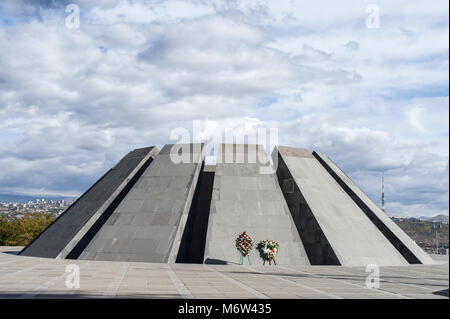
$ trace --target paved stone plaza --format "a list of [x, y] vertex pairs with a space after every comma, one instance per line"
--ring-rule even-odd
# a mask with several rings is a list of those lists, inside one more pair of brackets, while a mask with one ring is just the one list
[[[380, 272], [381, 277], [379, 289], [367, 289], [365, 283], [367, 274], [364, 267], [326, 266], [264, 266], [258, 265], [246, 266], [232, 265], [174, 264], [127, 262], [119, 262], [53, 259], [20, 256], [16, 255], [22, 247], [0, 247], [0, 298], [315, 298], [368, 298], [372, 299], [387, 298], [401, 299], [420, 298], [448, 298], [449, 278], [448, 256], [435, 256], [437, 265], [416, 265], [381, 267]], [[66, 267], [70, 264], [77, 264], [80, 268], [80, 289], [70, 289], [66, 288]]]

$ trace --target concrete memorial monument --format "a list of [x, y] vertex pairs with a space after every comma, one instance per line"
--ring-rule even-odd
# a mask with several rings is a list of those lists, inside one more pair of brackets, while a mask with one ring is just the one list
[[[254, 263], [269, 261], [282, 265], [333, 265], [354, 266], [372, 264], [382, 265], [433, 264], [432, 259], [357, 187], [344, 172], [325, 155], [299, 148], [278, 146], [273, 150], [271, 163], [262, 145], [236, 144], [220, 144], [216, 166], [205, 165], [204, 144], [173, 144], [164, 146], [160, 152], [153, 146], [132, 151], [98, 181], [19, 254], [26, 256], [73, 259], [167, 263], [238, 263], [244, 248], [246, 257]], [[238, 247], [235, 239], [245, 231], [253, 238], [252, 247]]]

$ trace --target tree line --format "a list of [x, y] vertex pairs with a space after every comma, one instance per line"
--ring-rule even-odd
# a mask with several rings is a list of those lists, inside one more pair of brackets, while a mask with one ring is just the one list
[[26, 246], [36, 237], [52, 223], [55, 218], [52, 214], [36, 212], [19, 217], [9, 216], [0, 216], [0, 246]]

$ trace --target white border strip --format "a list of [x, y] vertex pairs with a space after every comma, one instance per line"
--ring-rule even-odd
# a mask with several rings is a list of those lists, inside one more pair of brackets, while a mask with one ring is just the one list
[[[355, 283], [351, 283], [344, 280], [340, 280], [328, 277], [329, 276], [324, 275], [320, 275], [299, 270], [286, 267], [280, 266], [280, 268], [288, 269], [288, 270], [300, 272], [301, 273], [306, 274], [314, 278], [321, 278], [329, 280], [356, 287], [367, 289], [367, 290], [376, 292], [387, 295], [398, 297], [405, 299], [413, 299], [413, 298], [399, 294], [380, 289], [372, 289], [368, 288], [364, 285], [360, 285]], [[332, 269], [339, 272], [344, 272], [340, 270]], [[346, 274], [350, 274], [352, 273], [348, 273]], [[329, 275], [332, 276], [332, 274]]]
[[3, 280], [12, 276], [26, 272], [40, 267], [51, 263], [51, 261], [47, 261], [49, 262], [45, 262], [37, 264], [34, 265], [17, 271], [8, 273], [1, 276], [0, 275], [0, 280]]
[[337, 295], [332, 294], [300, 283], [296, 281], [290, 280], [282, 277], [280, 277], [284, 275], [280, 273], [279, 276], [272, 275], [268, 275], [265, 272], [250, 268], [251, 267], [245, 266], [244, 267], [255, 272], [262, 273], [260, 274], [265, 274], [269, 277], [272, 277], [295, 285], [312, 291], [319, 294], [324, 295], [331, 298], [338, 299], [344, 299], [344, 298]]
[[164, 264], [164, 268], [165, 268], [173, 284], [183, 299], [191, 299], [194, 297], [184, 284], [169, 264]]
[[20, 295], [19, 299], [25, 299], [32, 298], [43, 292], [53, 286], [60, 280], [66, 277], [67, 273], [65, 273], [52, 279], [44, 283], [32, 290], [25, 293], [21, 296]]
[[206, 266], [207, 269], [218, 274], [221, 277], [235, 284], [244, 290], [252, 294], [261, 299], [270, 299], [270, 297], [264, 294], [259, 292], [253, 288], [229, 276], [216, 270], [209, 266]]
[[103, 296], [107, 298], [114, 297], [116, 296], [122, 282], [129, 268], [129, 263], [126, 263], [120, 268], [112, 282], [111, 282], [106, 290], [103, 294]]

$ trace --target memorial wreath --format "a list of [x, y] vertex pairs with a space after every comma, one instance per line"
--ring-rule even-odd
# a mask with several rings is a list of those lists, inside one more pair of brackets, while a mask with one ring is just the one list
[[244, 231], [243, 233], [239, 235], [236, 239], [236, 247], [237, 249], [244, 257], [248, 255], [253, 248], [253, 239]]
[[269, 261], [269, 264], [271, 264], [271, 261], [274, 261], [275, 265], [277, 264], [275, 259], [275, 255], [277, 254], [279, 247], [279, 243], [273, 240], [263, 240], [258, 243], [258, 248], [261, 249], [264, 255], [264, 265], [266, 261]]

